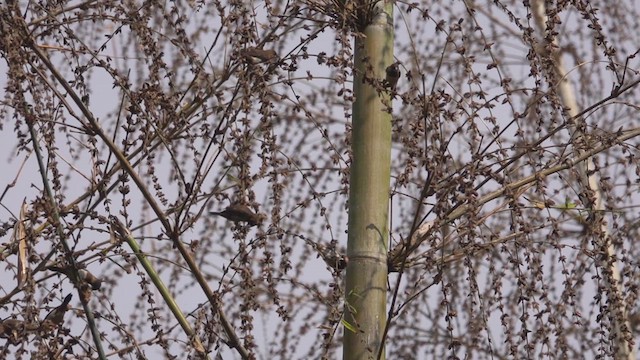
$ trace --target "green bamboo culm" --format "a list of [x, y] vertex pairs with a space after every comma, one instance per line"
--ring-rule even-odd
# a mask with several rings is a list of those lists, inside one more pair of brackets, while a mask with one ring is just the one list
[[364, 29], [364, 36], [356, 37], [354, 57], [355, 70], [353, 86], [356, 99], [353, 105], [352, 144], [352, 161], [350, 171], [348, 250], [349, 264], [347, 268], [345, 296], [343, 360], [385, 359], [383, 337], [386, 319], [388, 219], [391, 145], [391, 102], [390, 89], [385, 87], [385, 69], [394, 63], [393, 50], [393, 31], [392, 2], [378, 2], [374, 9], [378, 13]]

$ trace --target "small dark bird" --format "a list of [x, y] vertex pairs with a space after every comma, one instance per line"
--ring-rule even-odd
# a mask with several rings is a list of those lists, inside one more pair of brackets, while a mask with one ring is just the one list
[[260, 48], [252, 47], [244, 49], [241, 53], [245, 58], [250, 60], [255, 63], [261, 62], [265, 62], [272, 63], [278, 61], [278, 55], [274, 50], [270, 49], [265, 50]]
[[390, 65], [386, 68], [386, 83], [387, 87], [391, 90], [395, 90], [401, 75], [401, 71], [400, 70], [397, 62]]
[[349, 259], [346, 255], [340, 254], [335, 251], [328, 251], [328, 249], [324, 249], [324, 251], [320, 252], [319, 255], [325, 262], [329, 267], [339, 272], [347, 267]]
[[[92, 290], [98, 290], [101, 288], [102, 280], [94, 275], [86, 269], [78, 269], [79, 280], [84, 281], [90, 285]], [[69, 267], [62, 267], [54, 265], [51, 265], [46, 268], [55, 272], [61, 273], [72, 279], [72, 269]]]
[[248, 206], [241, 204], [232, 204], [224, 210], [220, 212], [210, 212], [211, 215], [219, 215], [233, 222], [237, 223], [241, 223], [243, 222], [249, 224], [250, 226], [254, 226], [259, 224], [263, 221], [265, 216], [262, 214], [258, 214], [251, 210]]
[[6, 338], [10, 344], [16, 345], [20, 343], [20, 339], [24, 334], [24, 322], [16, 319], [7, 319], [0, 322], [0, 338]]
[[39, 327], [37, 325], [29, 324], [19, 320], [15, 319], [6, 319], [0, 322], [0, 338], [6, 339], [10, 344], [17, 345], [22, 341], [24, 341], [26, 333], [37, 329]]
[[101, 288], [102, 280], [94, 275], [90, 272], [84, 269], [79, 269], [78, 273], [81, 279], [85, 281], [90, 285], [92, 290], [98, 290]]
[[68, 294], [63, 301], [62, 304], [55, 308], [47, 315], [43, 321], [43, 326], [47, 328], [52, 328], [60, 325], [63, 323], [65, 314], [68, 309], [68, 306], [72, 298], [72, 294]]
[[14, 319], [9, 318], [2, 321], [0, 321], [0, 337], [2, 337], [7, 334], [14, 330], [22, 328], [24, 326], [24, 322], [20, 320]]

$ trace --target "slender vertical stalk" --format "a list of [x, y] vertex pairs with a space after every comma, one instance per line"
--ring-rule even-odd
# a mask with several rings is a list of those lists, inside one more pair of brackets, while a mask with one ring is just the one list
[[375, 359], [381, 347], [386, 318], [388, 217], [390, 173], [391, 132], [390, 96], [389, 91], [383, 88], [386, 67], [393, 63], [392, 3], [380, 2], [376, 8], [378, 12], [372, 23], [365, 28], [363, 37], [355, 38], [355, 60], [354, 91], [356, 98], [353, 109], [352, 144], [353, 155], [350, 172], [348, 251], [349, 263], [347, 270], [345, 316], [345, 330], [343, 359]]
[[[599, 175], [592, 156], [585, 160], [577, 163], [576, 167], [578, 174], [581, 200], [591, 213], [588, 217], [594, 219], [590, 223], [593, 239], [591, 244], [596, 252], [600, 252], [597, 264], [603, 271], [603, 280], [604, 286], [607, 290], [607, 302], [610, 306], [612, 315], [613, 350], [617, 359], [637, 359], [636, 350], [628, 340], [632, 338], [631, 329], [629, 321], [629, 312], [625, 305], [622, 281], [621, 270], [616, 259], [615, 249], [609, 239], [610, 233], [606, 220], [603, 215], [606, 209], [604, 202], [604, 194], [600, 184]], [[572, 132], [572, 142], [574, 146], [574, 157], [578, 158], [593, 147], [589, 142], [589, 136], [584, 132], [587, 127], [584, 118], [580, 115], [580, 108], [576, 99], [575, 91], [568, 79], [568, 73], [560, 52], [556, 50], [550, 54], [553, 58], [554, 70], [558, 79], [557, 90], [563, 105], [567, 110], [568, 115], [575, 119], [573, 124], [569, 127]], [[534, 18], [539, 29], [546, 31], [547, 16], [544, 1], [538, 0], [532, 4]], [[559, 47], [556, 40], [555, 45]]]

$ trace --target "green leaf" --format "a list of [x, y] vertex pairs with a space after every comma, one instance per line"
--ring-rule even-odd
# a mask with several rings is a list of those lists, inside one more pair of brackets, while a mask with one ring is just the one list
[[357, 332], [355, 327], [348, 322], [343, 318], [341, 321], [341, 322], [345, 328], [352, 332], [352, 333], [356, 333]]

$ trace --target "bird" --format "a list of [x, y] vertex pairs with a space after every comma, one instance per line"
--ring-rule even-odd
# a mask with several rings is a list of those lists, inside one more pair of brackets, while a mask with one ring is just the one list
[[265, 49], [254, 47], [245, 48], [241, 53], [245, 58], [249, 60], [253, 63], [258, 63], [263, 62], [272, 63], [278, 61], [278, 54], [274, 50], [270, 49]]
[[80, 269], [79, 268], [78, 273], [81, 279], [85, 281], [90, 285], [92, 290], [98, 290], [100, 289], [102, 284], [102, 280], [94, 275], [90, 272], [84, 269]]
[[64, 320], [64, 316], [67, 310], [68, 310], [68, 306], [72, 298], [72, 294], [68, 294], [60, 305], [55, 308], [46, 316], [41, 325], [43, 329], [47, 330], [51, 330], [56, 327], [62, 324]]
[[349, 259], [347, 255], [341, 254], [334, 250], [330, 250], [325, 248], [319, 251], [319, 255], [325, 262], [329, 267], [339, 272], [347, 267]]
[[305, 237], [301, 235], [301, 239], [305, 241], [309, 245], [317, 252], [317, 257], [321, 257], [328, 267], [338, 272], [342, 271], [347, 267], [349, 260], [348, 256], [343, 253], [334, 246], [328, 246], [312, 240]]
[[24, 322], [20, 320], [8, 318], [4, 320], [0, 321], [0, 337], [4, 337], [4, 336], [9, 334], [17, 329], [22, 329], [20, 328], [24, 327]]
[[38, 325], [33, 323], [29, 323], [16, 319], [9, 318], [4, 320], [0, 321], [0, 338], [7, 339], [8, 342], [13, 345], [17, 345], [21, 342], [25, 340], [26, 334], [33, 331], [38, 329]]
[[[92, 290], [99, 290], [101, 287], [102, 279], [97, 277], [86, 269], [77, 269], [78, 276], [80, 281], [83, 281], [89, 284]], [[73, 281], [73, 272], [71, 266], [57, 266], [56, 264], [47, 266], [49, 270], [63, 274]]]
[[231, 205], [224, 210], [220, 212], [210, 212], [211, 215], [218, 215], [223, 217], [235, 223], [246, 223], [253, 226], [260, 224], [264, 219], [265, 215], [256, 213], [247, 206], [242, 204], [237, 203]]
[[385, 71], [386, 73], [386, 79], [385, 77], [387, 87], [391, 90], [395, 90], [401, 75], [401, 71], [400, 70], [397, 62], [395, 62], [387, 67]]

